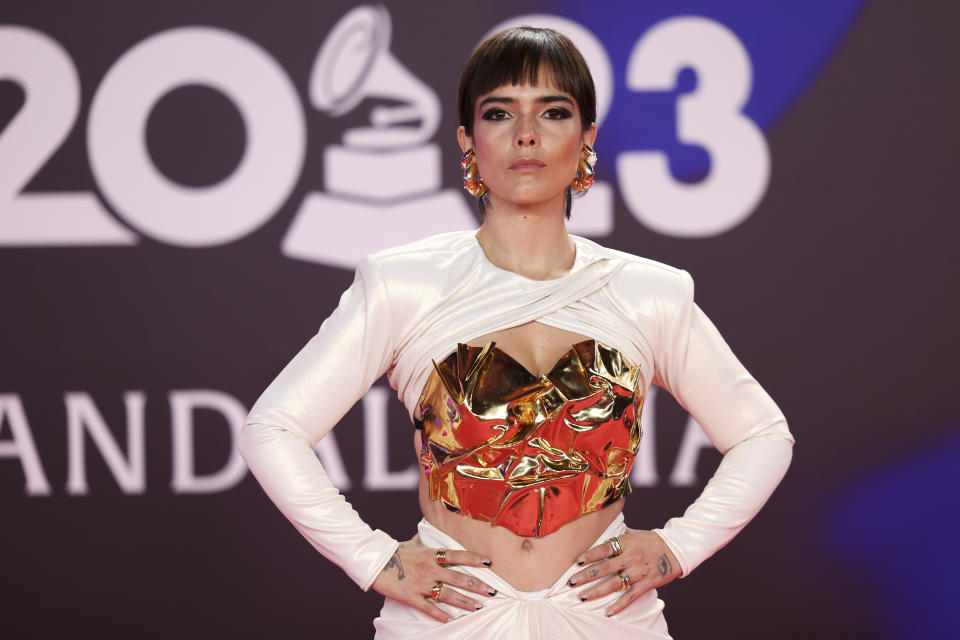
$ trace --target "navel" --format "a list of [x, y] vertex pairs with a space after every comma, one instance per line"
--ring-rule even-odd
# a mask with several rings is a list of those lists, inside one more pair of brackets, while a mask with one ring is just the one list
[[533, 543], [529, 540], [524, 540], [521, 545], [521, 550], [525, 552], [530, 552], [532, 551], [534, 547]]

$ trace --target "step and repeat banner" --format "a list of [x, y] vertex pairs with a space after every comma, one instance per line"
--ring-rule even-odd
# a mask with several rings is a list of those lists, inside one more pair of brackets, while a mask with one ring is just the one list
[[[237, 454], [234, 441], [254, 400], [333, 309], [363, 255], [439, 232], [477, 228], [476, 204], [459, 187], [456, 92], [461, 66], [484, 37], [511, 25], [550, 26], [570, 35], [592, 68], [598, 94], [598, 174], [590, 193], [574, 202], [569, 232], [691, 271], [699, 300], [739, 356], [784, 409], [798, 442], [793, 468], [764, 511], [734, 542], [688, 577], [663, 588], [667, 620], [676, 638], [948, 637], [959, 628], [949, 614], [958, 591], [947, 580], [960, 561], [951, 546], [960, 526], [950, 513], [960, 482], [960, 409], [951, 318], [960, 310], [956, 288], [958, 94], [952, 8], [857, 0], [766, 1], [530, 2], [453, 3], [426, 1], [386, 3], [15, 2], [0, 5], [0, 557], [0, 619], [5, 637], [371, 637], [381, 597], [363, 592], [307, 544], [268, 501]], [[315, 450], [333, 480], [369, 524], [407, 540], [419, 519], [413, 428], [394, 392], [381, 379]], [[666, 392], [654, 390], [645, 407], [643, 440], [625, 510], [629, 527], [658, 527], [697, 497], [721, 458], [696, 424]]]

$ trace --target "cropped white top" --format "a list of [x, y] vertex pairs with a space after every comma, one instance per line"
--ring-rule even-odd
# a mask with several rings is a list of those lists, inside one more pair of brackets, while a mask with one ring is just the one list
[[365, 524], [329, 481], [312, 449], [384, 372], [412, 416], [434, 363], [476, 337], [533, 321], [589, 337], [615, 349], [640, 369], [644, 393], [652, 382], [668, 390], [697, 421], [724, 457], [714, 476], [686, 513], [656, 530], [676, 556], [685, 575], [727, 542], [757, 513], [784, 475], [791, 457], [793, 439], [777, 406], [735, 357], [707, 317], [693, 301], [693, 281], [685, 271], [614, 250], [575, 236], [576, 256], [572, 269], [561, 278], [538, 282], [499, 268], [487, 260], [473, 231], [446, 233], [368, 256], [359, 264], [354, 282], [316, 334], [275, 379], [254, 406], [239, 439], [239, 451], [270, 498], [304, 536], [324, 555], [339, 565], [364, 589], [368, 589], [399, 544], [388, 535]]

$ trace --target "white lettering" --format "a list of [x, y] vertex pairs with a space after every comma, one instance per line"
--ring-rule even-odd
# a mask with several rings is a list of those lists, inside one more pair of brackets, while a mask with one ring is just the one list
[[27, 420], [20, 398], [14, 394], [0, 394], [0, 434], [5, 421], [10, 424], [12, 439], [0, 441], [0, 458], [18, 458], [23, 468], [26, 481], [26, 495], [48, 495], [52, 492], [50, 485], [45, 475]]
[[[172, 427], [172, 457], [173, 465], [171, 486], [174, 493], [214, 493], [224, 491], [239, 483], [247, 472], [247, 468], [234, 443], [248, 412], [242, 403], [227, 393], [215, 390], [182, 390], [169, 392]], [[201, 476], [196, 474], [194, 466], [194, 436], [193, 413], [197, 409], [208, 409], [220, 412], [226, 419], [231, 435], [230, 453], [227, 462], [219, 471]]]
[[[282, 206], [300, 178], [306, 151], [306, 123], [298, 92], [284, 70], [266, 50], [244, 36], [222, 29], [189, 25], [149, 36], [122, 55], [106, 74], [94, 96], [90, 109], [87, 135], [90, 167], [105, 197], [124, 220], [157, 240], [180, 246], [203, 247], [235, 241], [259, 228]], [[169, 179], [155, 167], [147, 148], [146, 125], [153, 106], [169, 91], [191, 83], [211, 87], [230, 99], [242, 115], [246, 130], [246, 145], [240, 163], [231, 175], [215, 185], [188, 188]]]
[[70, 495], [86, 495], [89, 491], [86, 474], [84, 436], [84, 431], [88, 430], [94, 444], [99, 451], [122, 491], [127, 494], [142, 494], [145, 490], [145, 472], [144, 409], [147, 395], [141, 391], [129, 391], [124, 394], [127, 420], [126, 428], [127, 456], [125, 460], [120, 448], [93, 400], [87, 392], [69, 392], [65, 394], [67, 421], [68, 461], [67, 490]]
[[20, 25], [2, 25], [0, 29], [0, 80], [12, 81], [21, 87], [25, 95], [24, 105], [0, 132], [0, 246], [129, 245], [136, 243], [138, 237], [110, 216], [93, 193], [75, 191], [25, 192], [26, 185], [49, 161], [74, 127], [80, 108], [81, 91], [78, 72], [68, 52], [47, 34]]
[[705, 17], [685, 16], [666, 20], [654, 26], [638, 40], [629, 58], [626, 75], [627, 87], [634, 91], [668, 91], [674, 89], [678, 74], [685, 68], [692, 68], [697, 76], [697, 86], [693, 91], [677, 99], [677, 140], [702, 147], [710, 156], [710, 173], [699, 183], [689, 184], [676, 180], [671, 172], [667, 155], [660, 151], [629, 151], [618, 155], [616, 165], [619, 186], [627, 207], [640, 222], [662, 234], [683, 237], [717, 236], [743, 222], [754, 210], [767, 188], [770, 174], [770, 154], [764, 135], [757, 125], [741, 112], [752, 90], [752, 69], [748, 53], [736, 35], [722, 24]]

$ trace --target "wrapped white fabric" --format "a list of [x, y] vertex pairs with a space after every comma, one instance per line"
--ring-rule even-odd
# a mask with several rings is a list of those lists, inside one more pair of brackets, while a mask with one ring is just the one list
[[[455, 619], [450, 622], [442, 623], [407, 605], [387, 598], [378, 618], [374, 620], [375, 640], [553, 640], [559, 638], [602, 638], [606, 640], [671, 640], [663, 613], [664, 606], [655, 589], [649, 590], [617, 614], [607, 617], [604, 611], [623, 594], [617, 591], [585, 601], [580, 601], [580, 595], [586, 587], [571, 587], [567, 581], [583, 567], [572, 565], [548, 588], [533, 592], [518, 591], [491, 569], [454, 565], [453, 570], [473, 576], [498, 591], [494, 597], [483, 599], [483, 608], [477, 611], [469, 611], [440, 602], [436, 605]], [[459, 542], [423, 519], [417, 527], [420, 539], [426, 546], [463, 549]], [[626, 529], [622, 513], [618, 515], [590, 546], [595, 546], [612, 537], [621, 535]]]
[[311, 449], [384, 372], [411, 414], [433, 365], [461, 343], [509, 327], [535, 321], [590, 337], [619, 350], [632, 364], [640, 364], [645, 387], [655, 382], [669, 391], [692, 414], [725, 458], [703, 494], [685, 513], [657, 531], [677, 557], [685, 575], [727, 542], [757, 513], [787, 470], [793, 441], [780, 410], [734, 356], [711, 323], [693, 302], [693, 283], [687, 272], [604, 247], [574, 236], [577, 252], [573, 269], [561, 278], [539, 282], [496, 267], [487, 260], [472, 231], [444, 234], [368, 256], [358, 267], [355, 281], [317, 333], [277, 377], [254, 406], [239, 439], [240, 452], [268, 495], [293, 524], [320, 552], [343, 568], [362, 588], [368, 589], [397, 547], [397, 541], [368, 527], [331, 484]]

